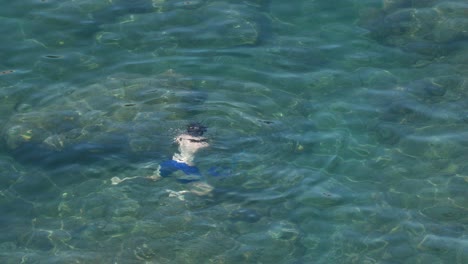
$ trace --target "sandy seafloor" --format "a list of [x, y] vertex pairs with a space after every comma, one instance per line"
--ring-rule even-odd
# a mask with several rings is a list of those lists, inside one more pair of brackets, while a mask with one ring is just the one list
[[[335, 0], [187, 0], [26, 0], [2, 2], [0, 55], [0, 263], [436, 263], [468, 263], [468, 3], [464, 0]], [[150, 176], [160, 163], [170, 158], [177, 148], [172, 139], [191, 121], [201, 122], [209, 128], [206, 135], [211, 146], [197, 154], [195, 161], [205, 181], [215, 188], [210, 195], [173, 197], [170, 191], [188, 190], [189, 186], [176, 181], [178, 174], [155, 182], [141, 177], [112, 186], [112, 177]]]

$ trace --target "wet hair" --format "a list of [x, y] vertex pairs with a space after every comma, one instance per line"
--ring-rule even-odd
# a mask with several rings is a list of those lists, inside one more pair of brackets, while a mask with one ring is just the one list
[[197, 136], [202, 136], [204, 132], [208, 131], [207, 130], [207, 127], [203, 126], [202, 124], [197, 122], [194, 122], [187, 125], [187, 133], [192, 136], [196, 137]]

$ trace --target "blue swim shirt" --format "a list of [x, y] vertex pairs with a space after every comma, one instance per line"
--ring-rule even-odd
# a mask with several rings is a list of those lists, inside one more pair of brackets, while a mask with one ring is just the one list
[[185, 173], [185, 177], [178, 177], [177, 180], [182, 183], [188, 183], [190, 182], [199, 181], [201, 177], [201, 175], [198, 168], [194, 166], [191, 166], [185, 163], [180, 162], [173, 160], [169, 160], [162, 162], [160, 165], [160, 176], [163, 177], [168, 177], [173, 173], [179, 170], [180, 170]]

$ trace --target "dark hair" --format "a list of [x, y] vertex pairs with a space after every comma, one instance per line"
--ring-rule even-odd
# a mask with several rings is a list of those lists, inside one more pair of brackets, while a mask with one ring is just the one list
[[194, 122], [187, 125], [187, 133], [192, 136], [202, 136], [204, 132], [208, 131], [207, 130], [207, 127], [203, 126], [201, 123], [197, 122]]

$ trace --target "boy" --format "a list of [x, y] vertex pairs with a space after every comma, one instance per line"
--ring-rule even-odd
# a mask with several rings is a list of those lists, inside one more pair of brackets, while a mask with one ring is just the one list
[[[165, 161], [158, 166], [158, 168], [153, 175], [145, 178], [153, 180], [158, 180], [162, 178], [167, 177], [180, 170], [182, 173], [177, 173], [177, 181], [190, 184], [190, 190], [176, 192], [171, 190], [167, 190], [170, 194], [170, 196], [174, 196], [182, 200], [184, 199], [183, 194], [186, 193], [193, 193], [199, 195], [204, 195], [208, 194], [212, 191], [213, 187], [206, 183], [200, 181], [202, 177], [198, 169], [194, 164], [194, 158], [196, 153], [201, 149], [209, 146], [207, 139], [203, 135], [207, 130], [207, 128], [199, 123], [190, 123], [187, 127], [186, 133], [181, 134], [176, 137], [175, 141], [178, 145], [178, 152], [173, 155], [172, 160]], [[114, 185], [126, 180], [135, 178], [137, 177], [129, 177], [121, 179], [117, 177], [113, 177], [111, 180]]]

